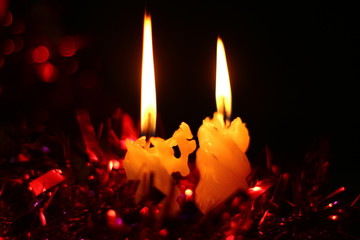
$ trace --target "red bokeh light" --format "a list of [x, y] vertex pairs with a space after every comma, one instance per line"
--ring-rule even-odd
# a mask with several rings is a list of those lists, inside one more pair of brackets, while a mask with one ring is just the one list
[[163, 237], [166, 237], [168, 234], [168, 230], [166, 229], [162, 229], [159, 231], [159, 235]]
[[9, 39], [5, 39], [2, 44], [1, 49], [2, 54], [5, 55], [10, 55], [15, 49], [15, 45], [13, 40]]
[[2, 20], [5, 16], [7, 12], [8, 6], [8, 0], [0, 0], [0, 20]]
[[40, 64], [38, 67], [38, 71], [39, 77], [40, 77], [42, 81], [47, 82], [52, 82], [56, 80], [57, 74], [57, 70], [55, 66], [54, 67], [51, 63], [45, 62], [47, 63]]
[[114, 210], [110, 209], [107, 211], [107, 216], [111, 218], [114, 217], [116, 217], [116, 212]]
[[79, 64], [77, 59], [72, 59], [70, 58], [63, 61], [63, 65], [62, 66], [64, 74], [70, 75], [75, 73], [78, 70]]
[[74, 55], [78, 49], [78, 40], [75, 38], [70, 36], [66, 36], [61, 39], [59, 43], [59, 54], [65, 57], [70, 57]]
[[148, 215], [149, 213], [149, 208], [148, 207], [144, 207], [140, 210], [140, 214], [144, 215]]
[[230, 235], [226, 237], [226, 240], [234, 240], [235, 239], [234, 235]]
[[1, 25], [5, 27], [9, 26], [9, 24], [10, 26], [13, 20], [13, 16], [11, 12], [9, 11], [7, 12], [6, 12], [2, 20], [1, 21]]
[[32, 57], [34, 62], [38, 63], [42, 63], [46, 62], [49, 58], [50, 54], [48, 48], [45, 46], [38, 46], [33, 50]]

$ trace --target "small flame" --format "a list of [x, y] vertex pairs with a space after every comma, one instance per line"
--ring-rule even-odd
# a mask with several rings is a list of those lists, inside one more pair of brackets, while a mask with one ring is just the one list
[[141, 130], [142, 134], [147, 135], [152, 135], [155, 133], [156, 121], [156, 97], [155, 80], [154, 65], [152, 43], [152, 37], [151, 16], [145, 12], [144, 20], [143, 43], [142, 69], [142, 73], [141, 80], [142, 80], [141, 87]]
[[223, 115], [226, 119], [230, 119], [231, 111], [231, 94], [230, 79], [227, 64], [225, 50], [224, 45], [220, 37], [218, 37], [217, 42], [217, 46], [216, 69], [216, 98], [217, 112]]

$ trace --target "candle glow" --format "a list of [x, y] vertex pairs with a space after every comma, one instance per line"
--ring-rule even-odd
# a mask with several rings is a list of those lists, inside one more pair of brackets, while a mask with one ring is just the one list
[[227, 65], [226, 56], [224, 45], [220, 37], [218, 37], [217, 42], [216, 66], [216, 104], [218, 113], [222, 114], [226, 119], [230, 119], [231, 113], [231, 105], [232, 97], [231, 92], [230, 79]]
[[154, 62], [153, 57], [152, 34], [152, 29], [151, 18], [149, 14], [145, 14], [144, 20], [143, 39], [143, 50], [142, 63], [141, 86], [141, 132], [145, 135], [152, 135], [155, 133], [156, 123], [156, 94], [155, 81]]

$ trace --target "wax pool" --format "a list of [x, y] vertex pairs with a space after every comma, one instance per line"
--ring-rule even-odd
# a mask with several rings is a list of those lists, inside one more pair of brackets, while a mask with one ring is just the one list
[[250, 165], [245, 153], [249, 145], [250, 137], [246, 127], [239, 117], [230, 122], [224, 122], [222, 114], [214, 113], [213, 120], [208, 117], [204, 120], [198, 131], [199, 148], [196, 153], [196, 164], [200, 174], [200, 180], [195, 191], [195, 200], [198, 207], [203, 213], [206, 213], [225, 200], [232, 194], [239, 190], [246, 190], [248, 187], [246, 179], [250, 171]]
[[[151, 173], [153, 176], [153, 185], [167, 196], [174, 195], [174, 199], [170, 200], [166, 198], [164, 200], [171, 201], [171, 211], [176, 212], [179, 208], [175, 198], [179, 192], [176, 186], [174, 189], [173, 182], [172, 173], [177, 171], [184, 176], [189, 174], [188, 161], [188, 155], [196, 149], [196, 144], [195, 140], [191, 140], [193, 136], [188, 125], [185, 123], [181, 123], [179, 130], [175, 131], [172, 137], [166, 140], [159, 137], [151, 137], [150, 139], [151, 147], [147, 147], [147, 145], [145, 137], [141, 137], [135, 141], [127, 140], [126, 141], [127, 152], [124, 161], [124, 167], [129, 180], [140, 180], [140, 182], [135, 198], [137, 202], [148, 193], [149, 185], [148, 179], [149, 179]], [[181, 153], [181, 155], [178, 159], [174, 155], [174, 146], [178, 146]], [[175, 194], [170, 193], [175, 189]]]

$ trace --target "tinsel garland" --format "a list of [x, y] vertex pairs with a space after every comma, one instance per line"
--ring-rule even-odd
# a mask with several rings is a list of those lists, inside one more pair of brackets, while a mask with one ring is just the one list
[[[16, 154], [2, 154], [0, 169], [0, 239], [160, 239], [224, 239], [228, 240], [243, 239], [359, 239], [356, 228], [359, 224], [359, 195], [348, 193], [344, 186], [329, 192], [326, 188], [329, 161], [322, 152], [321, 143], [310, 149], [304, 159], [304, 164], [293, 171], [281, 172], [272, 162], [271, 149], [267, 148], [264, 161], [268, 167], [252, 166], [252, 172], [248, 178], [250, 188], [245, 192], [238, 192], [205, 216], [196, 207], [193, 194], [199, 177], [194, 159], [189, 159], [190, 172], [189, 176], [182, 176], [177, 173], [173, 174], [182, 193], [178, 199], [181, 209], [180, 215], [173, 217], [159, 214], [164, 206], [160, 202], [164, 195], [153, 187], [148, 197], [136, 205], [134, 199], [137, 183], [128, 181], [122, 163], [126, 150], [121, 143], [126, 137], [135, 137], [136, 131], [128, 115], [118, 110], [114, 116], [100, 124], [97, 133], [86, 110], [77, 110], [76, 114], [78, 129], [70, 134], [63, 131], [34, 130], [19, 127], [18, 144]], [[37, 183], [44, 189], [36, 190]]]

